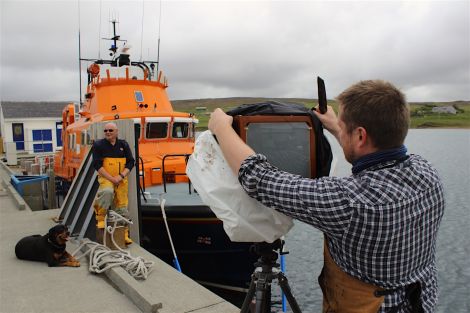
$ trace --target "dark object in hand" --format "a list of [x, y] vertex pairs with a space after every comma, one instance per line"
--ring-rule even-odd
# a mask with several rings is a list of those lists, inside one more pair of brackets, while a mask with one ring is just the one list
[[325, 84], [322, 78], [318, 77], [317, 78], [318, 96], [319, 106], [319, 110], [321, 114], [324, 114], [327, 110], [327, 100], [326, 95]]

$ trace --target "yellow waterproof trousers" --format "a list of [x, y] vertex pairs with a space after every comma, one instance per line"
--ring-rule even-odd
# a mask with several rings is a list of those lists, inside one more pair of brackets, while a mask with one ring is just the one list
[[[104, 228], [104, 220], [108, 209], [112, 209], [117, 213], [125, 217], [129, 217], [129, 213], [127, 208], [128, 204], [128, 179], [126, 177], [116, 186], [104, 177], [98, 176], [99, 188], [95, 200], [94, 206], [97, 223], [97, 228]], [[117, 176], [125, 168], [126, 158], [103, 158], [103, 167], [111, 176]]]

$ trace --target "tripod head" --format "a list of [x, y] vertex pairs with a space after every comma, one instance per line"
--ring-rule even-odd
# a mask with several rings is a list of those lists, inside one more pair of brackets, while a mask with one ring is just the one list
[[275, 267], [279, 267], [279, 265], [276, 261], [278, 257], [278, 253], [281, 254], [286, 254], [286, 252], [282, 252], [285, 241], [281, 239], [278, 239], [271, 243], [263, 242], [254, 243], [250, 248], [250, 251], [257, 254], [259, 257], [258, 261], [255, 264], [256, 267], [260, 267], [264, 268], [266, 266], [271, 267], [269, 268]]

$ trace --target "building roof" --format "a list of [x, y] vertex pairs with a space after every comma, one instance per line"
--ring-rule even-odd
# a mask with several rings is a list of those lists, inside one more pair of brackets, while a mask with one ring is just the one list
[[5, 119], [12, 118], [43, 118], [47, 117], [52, 118], [61, 118], [62, 114], [62, 111], [66, 105], [71, 102], [21, 102], [1, 101], [1, 107], [3, 111], [3, 116]]

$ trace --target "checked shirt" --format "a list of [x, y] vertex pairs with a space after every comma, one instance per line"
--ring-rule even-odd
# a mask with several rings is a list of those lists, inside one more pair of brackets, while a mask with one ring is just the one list
[[[336, 264], [345, 272], [365, 282], [387, 289], [398, 289], [386, 297], [379, 312], [387, 312], [388, 308], [402, 304], [405, 295], [403, 286], [419, 281], [422, 287], [421, 299], [425, 312], [433, 312], [437, 299], [437, 287], [435, 258], [436, 238], [438, 229], [444, 210], [444, 200], [442, 186], [436, 170], [425, 160], [417, 155], [411, 155], [404, 161], [389, 161], [374, 165], [354, 175], [347, 177], [324, 177], [317, 179], [309, 179], [284, 172], [269, 164], [265, 156], [258, 154], [248, 157], [242, 164], [239, 173], [239, 181], [248, 194], [265, 205], [296, 219], [312, 225], [323, 232], [327, 236], [330, 253]], [[399, 312], [408, 312], [406, 301]]]

